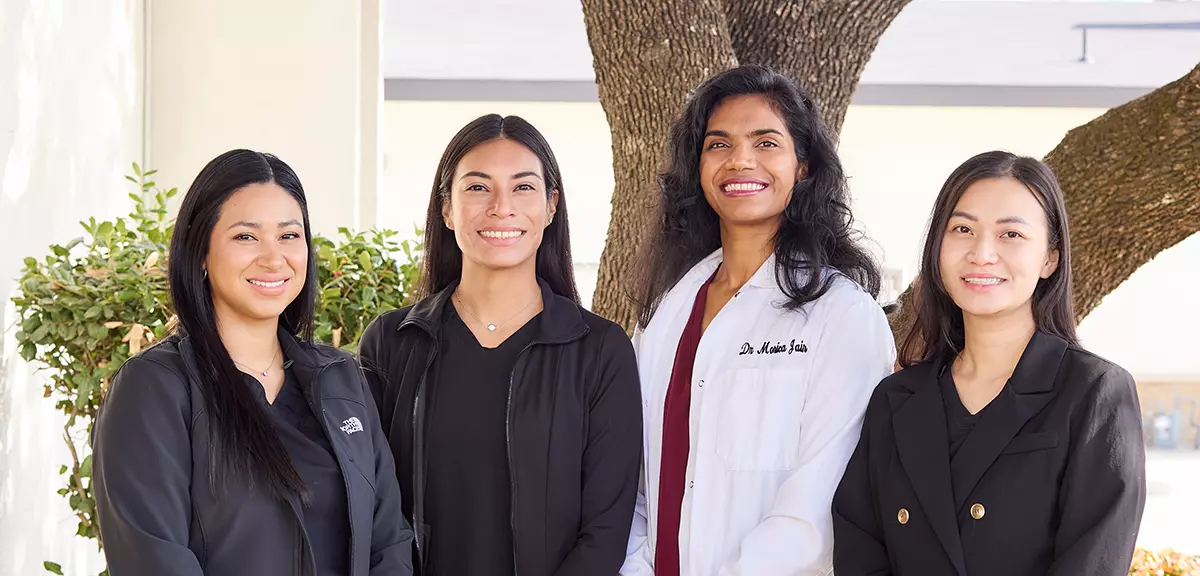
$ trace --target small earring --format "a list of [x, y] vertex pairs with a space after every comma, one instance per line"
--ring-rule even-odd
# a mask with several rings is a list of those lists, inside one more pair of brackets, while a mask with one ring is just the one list
[[203, 272], [203, 277], [206, 281], [208, 277], [208, 274], [207, 269], [204, 269]]

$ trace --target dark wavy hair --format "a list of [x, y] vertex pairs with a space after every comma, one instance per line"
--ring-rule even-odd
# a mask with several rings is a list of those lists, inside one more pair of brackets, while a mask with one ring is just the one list
[[255, 183], [275, 183], [289, 193], [300, 205], [308, 251], [307, 275], [299, 295], [284, 310], [279, 320], [283, 329], [306, 340], [312, 338], [317, 280], [316, 253], [313, 249], [306, 197], [298, 177], [288, 165], [272, 155], [241, 149], [224, 153], [209, 162], [200, 172], [183, 198], [170, 244], [168, 273], [171, 299], [177, 315], [176, 331], [190, 340], [199, 373], [197, 383], [211, 414], [210, 442], [215, 446], [210, 452], [210, 488], [220, 493], [228, 480], [241, 480], [252, 486], [262, 483], [270, 494], [282, 500], [294, 494], [307, 500], [309, 492], [274, 430], [269, 416], [255, 398], [262, 393], [245, 383], [246, 375], [237, 368], [219, 336], [210, 286], [204, 272], [204, 264], [209, 252], [210, 239], [226, 200], [239, 189]]
[[940, 273], [940, 257], [945, 230], [956, 206], [967, 189], [977, 181], [995, 178], [1013, 178], [1028, 188], [1043, 208], [1048, 227], [1049, 249], [1059, 251], [1057, 269], [1047, 278], [1039, 280], [1033, 294], [1033, 314], [1037, 330], [1059, 337], [1072, 344], [1078, 345], [1071, 293], [1070, 247], [1067, 215], [1062, 191], [1052, 170], [1039, 160], [1002, 151], [991, 151], [974, 156], [955, 169], [943, 185], [936, 200], [927, 230], [914, 299], [916, 314], [914, 323], [904, 338], [899, 355], [901, 366], [906, 367], [960, 352], [963, 348], [965, 339], [962, 311], [948, 293]]
[[554, 293], [580, 303], [574, 275], [569, 238], [569, 224], [565, 192], [558, 163], [548, 143], [538, 130], [521, 117], [490, 114], [476, 119], [465, 126], [454, 136], [441, 157], [433, 183], [424, 234], [424, 263], [417, 292], [417, 298], [424, 298], [440, 292], [462, 277], [462, 252], [456, 241], [454, 232], [446, 227], [443, 215], [443, 206], [450, 201], [453, 176], [461, 159], [477, 146], [501, 138], [511, 139], [526, 147], [538, 157], [542, 166], [548, 202], [555, 189], [559, 193], [555, 216], [545, 230], [536, 254], [536, 275], [545, 281]]
[[708, 121], [714, 109], [727, 98], [739, 95], [760, 95], [768, 99], [787, 127], [794, 142], [797, 159], [808, 166], [803, 178], [796, 182], [774, 239], [775, 277], [787, 300], [785, 308], [793, 311], [826, 294], [837, 275], [820, 273], [826, 266], [854, 281], [877, 298], [882, 276], [872, 256], [858, 244], [862, 235], [853, 229], [846, 179], [832, 137], [811, 97], [788, 77], [759, 65], [744, 65], [713, 76], [696, 89], [669, 132], [666, 169], [658, 175], [659, 210], [648, 242], [639, 261], [634, 299], [638, 302], [638, 322], [641, 327], [648, 325], [665, 293], [673, 287], [690, 268], [721, 246], [719, 217], [705, 199], [700, 182], [700, 157]]

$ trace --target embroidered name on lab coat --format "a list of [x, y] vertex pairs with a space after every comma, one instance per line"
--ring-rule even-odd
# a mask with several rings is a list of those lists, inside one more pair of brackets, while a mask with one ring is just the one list
[[763, 342], [760, 347], [756, 350], [750, 342], [745, 342], [741, 347], [739, 355], [750, 355], [789, 354], [798, 353], [802, 354], [808, 352], [808, 348], [802, 339], [799, 343], [793, 338], [789, 343], [777, 342], [773, 344], [769, 341]]

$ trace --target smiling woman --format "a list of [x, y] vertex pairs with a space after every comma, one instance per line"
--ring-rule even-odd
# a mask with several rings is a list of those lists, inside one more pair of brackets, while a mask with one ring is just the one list
[[486, 115], [464, 126], [445, 148], [430, 194], [420, 301], [411, 307], [384, 314], [365, 331], [359, 350], [397, 460], [405, 513], [417, 530], [418, 565], [421, 575], [613, 575], [621, 564], [633, 508], [640, 455], [640, 401], [633, 349], [622, 328], [581, 308], [576, 291], [569, 248], [567, 208], [560, 168], [546, 140], [532, 125], [517, 116]]
[[399, 513], [400, 500], [393, 462], [362, 374], [348, 353], [311, 343], [317, 272], [304, 190], [292, 169], [273, 155], [235, 149], [216, 158], [199, 173], [182, 202], [171, 241], [168, 273], [171, 297], [178, 319], [178, 331], [126, 362], [117, 373], [95, 423], [94, 476], [99, 525], [111, 571], [128, 575], [293, 575], [297, 573], [340, 576], [411, 575], [411, 531]]
[[881, 382], [869, 404], [861, 437], [832, 503], [835, 532], [834, 568], [839, 576], [916, 574], [933, 576], [1032, 574], [1122, 576], [1128, 572], [1146, 496], [1145, 459], [1139, 404], [1132, 379], [1127, 371], [1082, 349], [1076, 339], [1071, 303], [1070, 241], [1062, 192], [1052, 171], [1038, 160], [995, 150], [970, 158], [948, 177], [936, 200], [927, 234], [916, 296], [917, 322], [904, 340], [901, 362], [905, 368]]

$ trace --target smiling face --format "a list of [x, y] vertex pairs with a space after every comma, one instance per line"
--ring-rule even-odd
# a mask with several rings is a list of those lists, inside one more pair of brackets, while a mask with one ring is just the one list
[[534, 267], [545, 228], [549, 225], [555, 213], [558, 196], [558, 190], [547, 191], [541, 161], [530, 149], [513, 140], [500, 138], [479, 145], [463, 156], [456, 168], [451, 185], [450, 199], [443, 206], [442, 214], [447, 226], [454, 231], [457, 244], [463, 253], [464, 265], [478, 265], [491, 269], [506, 269], [522, 266]]
[[210, 235], [209, 250], [204, 264], [218, 322], [223, 324], [256, 322], [277, 319], [302, 290], [307, 274], [308, 247], [300, 204], [286, 191], [275, 183], [249, 185], [234, 192], [222, 205], [219, 218]]
[[987, 317], [1014, 314], [1032, 317], [1032, 299], [1039, 280], [1050, 277], [1057, 268], [1059, 252], [1049, 246], [1049, 233], [1045, 211], [1031, 190], [1015, 179], [1005, 177], [979, 180], [969, 186], [958, 201], [943, 233], [939, 262], [941, 277], [947, 291], [964, 316]]
[[794, 143], [785, 124], [766, 97], [754, 94], [728, 97], [715, 107], [709, 118], [700, 158], [701, 185], [708, 203], [720, 217], [723, 227], [744, 226], [778, 228], [784, 210], [791, 198], [794, 185], [803, 175], [805, 167], [797, 158]]

